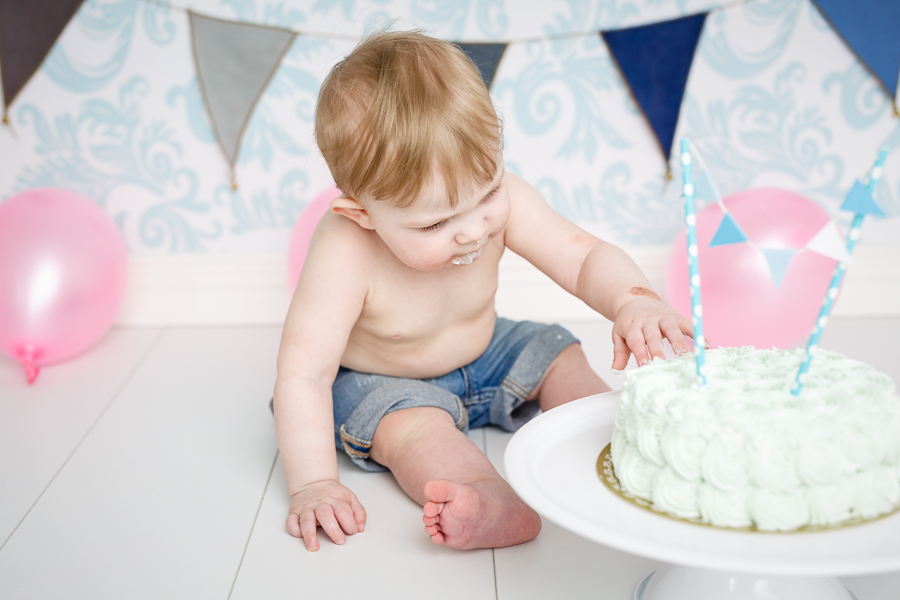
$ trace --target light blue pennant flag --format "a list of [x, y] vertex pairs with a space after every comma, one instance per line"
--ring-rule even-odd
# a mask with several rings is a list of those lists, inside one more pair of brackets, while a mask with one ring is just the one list
[[712, 240], [709, 245], [709, 247], [739, 243], [748, 241], [748, 239], [740, 227], [729, 213], [726, 212]]
[[761, 248], [762, 251], [767, 261], [774, 286], [776, 290], [779, 289], [791, 261], [796, 253], [796, 250], [792, 249]]
[[694, 197], [697, 199], [707, 200], [717, 202], [721, 202], [721, 197], [707, 169], [703, 169], [696, 180], [694, 181], [695, 191]]
[[871, 215], [883, 217], [887, 216], [878, 205], [874, 199], [873, 194], [857, 179], [848, 193], [840, 209], [857, 214]]

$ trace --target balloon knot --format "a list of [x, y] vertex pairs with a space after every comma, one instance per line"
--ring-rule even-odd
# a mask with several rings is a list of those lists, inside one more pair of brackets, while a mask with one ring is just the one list
[[36, 379], [40, 371], [40, 367], [35, 364], [41, 353], [34, 346], [29, 344], [17, 350], [17, 355], [25, 373], [28, 384], [32, 385]]

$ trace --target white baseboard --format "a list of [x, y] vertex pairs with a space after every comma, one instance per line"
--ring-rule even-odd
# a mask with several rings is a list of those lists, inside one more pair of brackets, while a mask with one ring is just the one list
[[[290, 301], [286, 271], [286, 258], [282, 253], [135, 255], [130, 258], [130, 287], [116, 323], [123, 326], [282, 324]], [[497, 308], [498, 314], [511, 318], [543, 321], [604, 319], [579, 300], [569, 295], [521, 257], [507, 251], [501, 263]], [[860, 246], [855, 253], [833, 316], [863, 317], [900, 316], [900, 245], [878, 246]], [[663, 292], [670, 247], [643, 247], [626, 249], [646, 274], [657, 291]]]

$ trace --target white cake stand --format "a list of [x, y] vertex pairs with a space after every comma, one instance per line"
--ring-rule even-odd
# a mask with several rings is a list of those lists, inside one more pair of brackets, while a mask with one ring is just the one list
[[610, 442], [619, 395], [618, 391], [577, 400], [540, 415], [517, 432], [509, 442], [504, 459], [507, 479], [522, 499], [547, 519], [585, 538], [630, 553], [666, 562], [669, 566], [648, 575], [635, 591], [634, 600], [734, 600], [757, 599], [788, 600], [856, 600], [839, 582], [837, 576], [862, 575], [900, 570], [900, 513], [862, 525], [826, 531], [781, 534], [732, 531], [688, 524], [651, 513], [618, 497], [601, 482], [595, 466], [601, 450]]

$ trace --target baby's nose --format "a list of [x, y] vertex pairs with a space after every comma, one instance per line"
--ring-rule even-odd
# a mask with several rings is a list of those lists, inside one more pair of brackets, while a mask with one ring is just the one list
[[462, 245], [485, 241], [488, 231], [487, 225], [483, 219], [472, 219], [464, 226], [456, 236], [456, 242]]

